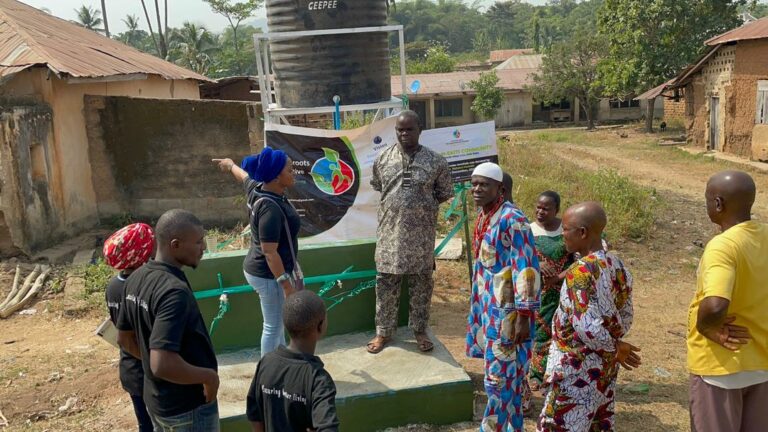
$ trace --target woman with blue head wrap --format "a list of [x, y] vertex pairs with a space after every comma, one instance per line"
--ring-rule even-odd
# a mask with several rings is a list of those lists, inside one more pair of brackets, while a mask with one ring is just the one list
[[294, 184], [292, 162], [283, 151], [266, 147], [259, 153], [245, 157], [239, 167], [230, 159], [212, 159], [222, 171], [231, 173], [237, 181], [244, 184], [250, 216], [250, 223], [252, 242], [243, 266], [246, 279], [259, 295], [264, 320], [261, 341], [261, 355], [263, 356], [285, 343], [282, 309], [285, 298], [295, 291], [292, 273], [298, 264], [294, 260], [291, 250], [298, 251], [298, 234], [300, 227], [300, 219], [296, 211], [285, 196], [285, 191]]

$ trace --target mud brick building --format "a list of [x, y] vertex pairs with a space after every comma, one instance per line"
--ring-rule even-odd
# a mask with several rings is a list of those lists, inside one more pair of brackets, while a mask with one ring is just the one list
[[664, 85], [663, 92], [670, 102], [665, 105], [665, 111], [677, 113], [682, 107], [687, 130], [689, 142], [704, 149], [730, 153], [756, 160], [768, 160], [768, 18], [756, 20], [706, 41], [707, 51], [698, 61], [684, 69], [680, 74]]

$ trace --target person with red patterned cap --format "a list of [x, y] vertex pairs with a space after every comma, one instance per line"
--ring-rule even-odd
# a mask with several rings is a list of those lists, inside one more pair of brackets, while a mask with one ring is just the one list
[[[119, 230], [109, 237], [103, 246], [103, 255], [106, 263], [119, 272], [109, 283], [106, 289], [106, 300], [111, 322], [116, 325], [120, 307], [125, 297], [125, 283], [130, 274], [149, 260], [153, 255], [155, 248], [155, 237], [152, 228], [148, 225], [141, 223], [135, 223]], [[121, 348], [120, 355], [119, 375], [122, 387], [128, 392], [132, 400], [140, 432], [151, 432], [154, 428], [143, 399], [143, 387], [144, 375], [141, 360]]]

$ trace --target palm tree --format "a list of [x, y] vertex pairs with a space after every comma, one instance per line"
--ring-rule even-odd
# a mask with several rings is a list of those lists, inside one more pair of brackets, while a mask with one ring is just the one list
[[205, 75], [210, 67], [212, 62], [212, 54], [219, 49], [216, 38], [203, 26], [199, 26], [193, 23], [188, 22], [184, 22], [181, 28], [172, 30], [170, 37], [170, 49], [172, 57], [177, 58], [176, 63], [185, 66], [198, 73]]
[[167, 19], [168, 9], [167, 0], [165, 0], [165, 30], [163, 30], [160, 8], [158, 0], [154, 0], [155, 8], [155, 13], [158, 25], [157, 37], [153, 31], [150, 16], [146, 5], [145, 0], [140, 0], [142, 8], [143, 9], [149, 30], [150, 35], [151, 35], [159, 55], [162, 58], [167, 59], [168, 55], [168, 32]]
[[127, 15], [122, 21], [126, 26], [129, 29], [124, 33], [123, 42], [134, 47], [136, 47], [139, 41], [140, 36], [138, 32], [139, 24], [139, 18], [135, 15]]
[[103, 24], [100, 11], [96, 10], [89, 6], [82, 5], [79, 9], [75, 9], [77, 16], [77, 23], [83, 27], [98, 32], [103, 32], [103, 29], [99, 27]]
[[127, 15], [122, 21], [126, 26], [128, 28], [128, 32], [133, 32], [137, 30], [138, 30], [140, 20], [138, 16], [134, 15]]

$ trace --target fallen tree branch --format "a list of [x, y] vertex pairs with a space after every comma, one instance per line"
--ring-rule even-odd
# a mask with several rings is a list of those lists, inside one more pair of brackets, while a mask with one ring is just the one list
[[13, 283], [12, 288], [5, 300], [0, 304], [0, 310], [7, 306], [10, 301], [15, 295], [18, 290], [19, 286], [20, 273], [21, 271], [20, 266], [17, 265], [14, 279]]
[[0, 413], [0, 426], [5, 427], [5, 426], [9, 426], [9, 423], [7, 419], [3, 414], [1, 410]]
[[51, 267], [47, 267], [37, 277], [33, 286], [28, 291], [23, 298], [14, 304], [5, 307], [5, 309], [0, 310], [0, 318], [4, 319], [10, 316], [15, 312], [21, 309], [28, 304], [41, 289], [43, 286], [46, 278], [51, 271]]
[[32, 286], [32, 283], [36, 278], [41, 270], [41, 265], [36, 265], [26, 279], [14, 297], [9, 303], [5, 305], [5, 308], [17, 303], [22, 300]]

